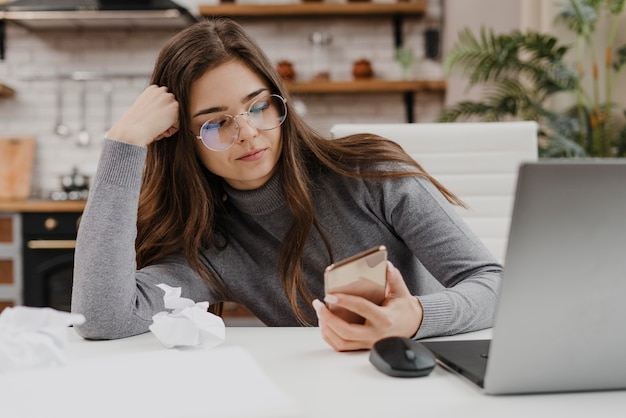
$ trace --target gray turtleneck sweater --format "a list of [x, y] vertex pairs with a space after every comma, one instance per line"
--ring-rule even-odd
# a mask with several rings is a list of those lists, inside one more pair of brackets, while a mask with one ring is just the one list
[[[277, 268], [279, 247], [292, 219], [276, 176], [260, 189], [242, 192], [226, 187], [229, 214], [226, 220], [229, 239], [226, 249], [206, 249], [201, 258], [226, 286], [228, 295], [224, 295], [208, 287], [180, 255], [172, 255], [158, 263], [136, 271], [135, 252], [137, 209], [146, 149], [120, 142], [106, 140], [78, 233], [75, 260], [72, 311], [85, 315], [87, 322], [75, 328], [83, 337], [97, 339], [119, 338], [146, 332], [154, 314], [164, 310], [163, 291], [155, 285], [162, 283], [182, 288], [182, 296], [193, 300], [215, 302], [229, 300], [243, 304], [268, 326], [299, 326], [283, 290]], [[410, 291], [419, 298], [424, 310], [424, 317], [416, 338], [457, 333], [485, 328], [492, 325], [500, 279], [501, 267], [477, 237], [464, 223], [457, 212], [429, 181], [415, 177], [382, 181], [358, 180], [327, 172], [315, 178], [314, 201], [317, 219], [330, 240], [336, 261], [377, 245], [385, 245], [389, 251], [389, 259], [401, 272]], [[303, 269], [308, 287], [316, 298], [324, 297], [323, 270], [331, 261], [319, 234], [314, 230], [307, 244], [303, 260]], [[312, 318], [316, 318], [309, 301], [307, 308]]]

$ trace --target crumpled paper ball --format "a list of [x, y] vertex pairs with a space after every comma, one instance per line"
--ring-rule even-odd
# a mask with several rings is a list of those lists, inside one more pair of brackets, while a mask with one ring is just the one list
[[160, 312], [153, 316], [153, 324], [149, 326], [150, 330], [165, 347], [172, 348], [182, 346], [202, 346], [206, 348], [212, 348], [222, 343], [225, 339], [225, 325], [221, 317], [208, 312], [209, 302], [195, 302], [190, 299], [181, 297], [181, 288], [176, 288], [163, 284], [156, 285], [165, 292], [164, 299], [165, 308], [172, 312]]
[[71, 325], [78, 325], [84, 323], [86, 318], [82, 315], [61, 311], [50, 308], [43, 308], [19, 306], [6, 308], [0, 313], [0, 371], [5, 371], [40, 368], [62, 365], [66, 363], [64, 352], [67, 342], [67, 327]]

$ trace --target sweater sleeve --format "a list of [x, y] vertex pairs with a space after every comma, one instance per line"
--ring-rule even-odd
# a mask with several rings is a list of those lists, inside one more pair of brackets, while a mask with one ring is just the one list
[[[465, 223], [456, 208], [449, 203], [429, 180], [417, 177], [412, 177], [390, 182], [386, 182], [384, 186], [385, 214], [392, 227], [432, 276], [443, 285], [444, 289], [433, 293], [418, 296], [424, 311], [423, 320], [415, 338], [449, 335], [492, 327], [500, 283], [501, 266], [481, 241]], [[406, 282], [417, 278], [405, 277]]]
[[120, 338], [147, 332], [153, 315], [164, 309], [163, 292], [156, 284], [165, 283], [173, 287], [182, 287], [183, 296], [196, 300], [208, 300], [212, 297], [206, 286], [181, 257], [172, 256], [165, 262], [136, 271], [135, 246], [138, 202], [146, 148], [106, 139], [77, 236], [72, 293], [72, 311], [86, 316], [86, 323], [76, 327], [81, 336], [92, 339], [107, 339]]

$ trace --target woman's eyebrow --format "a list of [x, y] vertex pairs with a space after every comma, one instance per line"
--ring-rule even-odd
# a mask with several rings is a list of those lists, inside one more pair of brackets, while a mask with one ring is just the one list
[[266, 88], [261, 88], [251, 93], [242, 99], [242, 103], [245, 103], [254, 98], [260, 94], [269, 90]]
[[201, 115], [218, 112], [223, 111], [225, 111], [227, 108], [223, 106], [219, 106], [221, 107], [214, 107], [200, 110], [193, 115], [192, 118], [194, 118]]
[[[193, 115], [192, 118], [202, 115], [206, 114], [219, 112], [227, 110], [227, 107], [223, 106], [218, 106], [200, 110]], [[249, 101], [257, 96], [263, 92], [268, 91], [268, 88], [261, 88], [245, 96], [241, 101], [241, 103], [245, 103]]]

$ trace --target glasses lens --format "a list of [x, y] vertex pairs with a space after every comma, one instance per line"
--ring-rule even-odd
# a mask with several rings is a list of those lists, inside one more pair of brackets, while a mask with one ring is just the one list
[[228, 149], [236, 142], [239, 132], [239, 125], [242, 121], [236, 119], [239, 117], [247, 118], [249, 123], [259, 130], [270, 130], [278, 127], [285, 121], [287, 112], [285, 100], [280, 95], [267, 95], [267, 97], [262, 98], [253, 102], [248, 111], [235, 117], [228, 115], [224, 115], [211, 119], [203, 124], [200, 130], [200, 137], [205, 146], [211, 150], [220, 151]]
[[235, 122], [233, 118], [227, 115], [223, 115], [210, 120], [203, 124], [200, 130], [200, 136], [203, 142], [209, 149], [216, 150], [227, 150], [236, 141], [237, 135], [237, 130], [235, 127]]
[[286, 117], [286, 107], [284, 99], [280, 96], [276, 95], [270, 95], [265, 98], [255, 101], [250, 107], [248, 113], [249, 120], [257, 129], [264, 130], [270, 130], [279, 127], [284, 121]]

